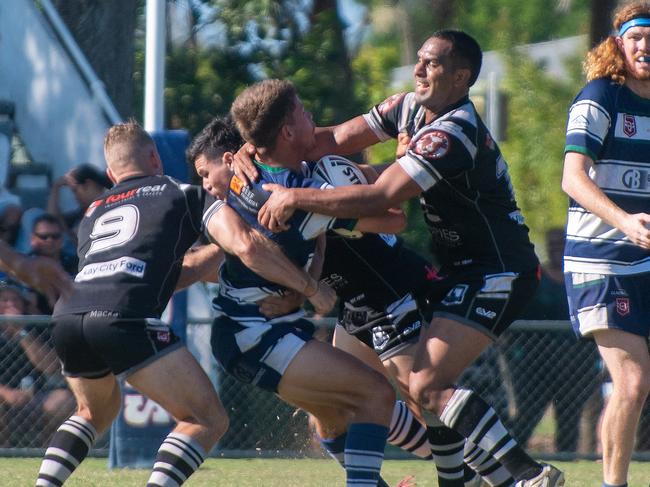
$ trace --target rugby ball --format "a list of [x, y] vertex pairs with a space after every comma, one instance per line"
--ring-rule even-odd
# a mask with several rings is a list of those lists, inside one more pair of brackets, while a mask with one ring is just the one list
[[[368, 182], [364, 174], [355, 164], [344, 157], [336, 155], [329, 155], [321, 158], [316, 164], [312, 173], [312, 178], [318, 180], [325, 182], [334, 187], [358, 184], [367, 184]], [[335, 232], [347, 238], [360, 238], [363, 236], [362, 232], [342, 229], [334, 229]]]
[[354, 163], [341, 156], [333, 155], [321, 157], [314, 167], [312, 177], [319, 180], [326, 182], [335, 187], [356, 184], [367, 184], [368, 182], [363, 173]]

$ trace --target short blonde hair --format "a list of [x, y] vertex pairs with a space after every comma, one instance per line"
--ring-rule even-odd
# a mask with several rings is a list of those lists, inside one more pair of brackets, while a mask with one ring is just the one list
[[[616, 43], [616, 36], [610, 35], [598, 45], [589, 52], [583, 65], [584, 71], [588, 81], [601, 78], [609, 78], [618, 83], [623, 85], [627, 73], [624, 56], [621, 52]], [[635, 18], [644, 17], [650, 17], [650, 2], [646, 1], [637, 1], [620, 7], [614, 14], [613, 19], [613, 27], [617, 32], [624, 23]]]
[[130, 163], [137, 163], [148, 154], [148, 151], [155, 146], [154, 142], [150, 135], [135, 121], [130, 121], [123, 123], [117, 124], [109, 128], [104, 140], [104, 153], [106, 161], [109, 167], [114, 168], [115, 166], [120, 167]]

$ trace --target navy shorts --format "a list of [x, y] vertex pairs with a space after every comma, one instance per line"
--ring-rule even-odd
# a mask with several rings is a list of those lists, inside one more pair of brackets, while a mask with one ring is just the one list
[[617, 329], [648, 338], [650, 333], [650, 273], [630, 275], [612, 275], [577, 273], [566, 273], [565, 278], [571, 321], [575, 332], [583, 336], [587, 336], [597, 330], [606, 329]]
[[454, 320], [476, 329], [494, 339], [498, 338], [510, 325], [527, 305], [534, 295], [539, 283], [539, 268], [525, 272], [509, 272], [485, 274], [472, 270], [441, 275], [439, 280], [431, 283], [428, 299], [433, 317], [439, 316]]
[[99, 378], [111, 374], [127, 376], [156, 360], [163, 355], [183, 346], [168, 325], [157, 319], [102, 317], [93, 316], [91, 313], [62, 315], [54, 317], [52, 323], [52, 339], [57, 354], [62, 364], [63, 374], [70, 377]]
[[291, 361], [305, 344], [312, 339], [315, 328], [312, 323], [304, 319], [286, 322], [273, 322], [273, 324], [255, 324], [248, 326], [242, 325], [225, 315], [221, 315], [214, 320], [212, 327], [211, 343], [213, 354], [222, 368], [238, 380], [275, 393], [283, 374]]

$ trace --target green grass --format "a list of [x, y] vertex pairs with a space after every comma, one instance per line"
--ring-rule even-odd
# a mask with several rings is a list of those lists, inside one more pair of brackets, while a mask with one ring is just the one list
[[[331, 487], [344, 485], [344, 477], [341, 469], [331, 460], [308, 459], [290, 460], [275, 459], [271, 460], [262, 459], [242, 460], [209, 459], [190, 479], [185, 485], [192, 487], [236, 486], [241, 487]], [[148, 470], [106, 470], [106, 459], [87, 459], [71, 478], [65, 486], [90, 487], [140, 487], [144, 486], [148, 477]], [[430, 487], [437, 486], [432, 465], [427, 462], [415, 460], [393, 460], [384, 462], [382, 475], [391, 485], [395, 485], [400, 479], [409, 474], [415, 475], [418, 487]], [[2, 475], [1, 487], [25, 487], [33, 485], [40, 459], [32, 458], [0, 458], [0, 471]], [[566, 473], [566, 487], [588, 487], [599, 486], [601, 481], [601, 464], [596, 462], [581, 461], [579, 462], [553, 462]], [[631, 465], [629, 483], [630, 487], [648, 487], [650, 480], [650, 462], [644, 463], [635, 462]]]

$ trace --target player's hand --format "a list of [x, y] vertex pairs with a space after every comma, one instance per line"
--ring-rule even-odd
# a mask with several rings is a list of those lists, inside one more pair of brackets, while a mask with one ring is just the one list
[[301, 307], [305, 299], [304, 295], [292, 290], [290, 290], [285, 292], [284, 296], [270, 296], [258, 302], [260, 312], [268, 318], [276, 318], [274, 317], [285, 315]]
[[400, 481], [396, 486], [397, 487], [413, 487], [417, 486], [417, 483], [414, 476], [409, 475]]
[[399, 133], [397, 139], [396, 158], [399, 158], [405, 155], [407, 151], [411, 141], [411, 137], [406, 133]]
[[645, 249], [650, 249], [650, 215], [645, 213], [640, 213], [636, 214], [628, 214], [622, 223], [620, 228], [629, 238], [635, 245]]
[[292, 206], [291, 190], [280, 185], [267, 183], [262, 186], [263, 189], [272, 193], [258, 213], [258, 220], [261, 225], [274, 232], [286, 231], [290, 227], [286, 223], [293, 214], [295, 210]]
[[253, 158], [256, 153], [256, 148], [249, 143], [246, 143], [234, 154], [231, 169], [239, 179], [241, 179], [247, 186], [252, 182], [257, 181], [259, 177], [259, 173], [253, 162]]
[[52, 259], [47, 257], [33, 257], [25, 259], [25, 261], [16, 271], [16, 277], [27, 284], [31, 287], [38, 290], [46, 296], [51, 306], [53, 307], [59, 297], [68, 295], [72, 289], [72, 280], [59, 263]]
[[333, 289], [327, 284], [323, 282], [318, 282], [316, 293], [307, 298], [313, 306], [316, 313], [322, 315], [326, 315], [335, 305], [337, 297]]

